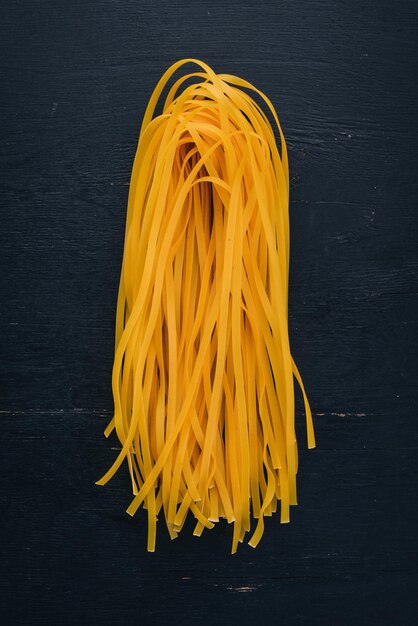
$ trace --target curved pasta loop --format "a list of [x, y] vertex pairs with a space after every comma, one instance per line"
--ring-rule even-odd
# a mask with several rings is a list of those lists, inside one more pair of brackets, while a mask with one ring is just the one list
[[[315, 447], [312, 417], [302, 380], [290, 352], [288, 329], [289, 220], [289, 180], [286, 144], [275, 109], [268, 98], [247, 81], [228, 74], [216, 74], [206, 63], [186, 58], [172, 65], [160, 79], [151, 97], [144, 116], [130, 182], [124, 250], [116, 312], [115, 353], [112, 378], [114, 416], [104, 432], [107, 437], [115, 429], [122, 447], [113, 465], [97, 484], [107, 484], [125, 460], [128, 464], [134, 497], [127, 511], [133, 516], [142, 503], [148, 512], [148, 550], [155, 550], [157, 516], [163, 513], [171, 538], [177, 537], [190, 511], [196, 520], [196, 536], [222, 518], [233, 524], [232, 553], [251, 529], [251, 518], [255, 520], [249, 545], [256, 547], [264, 531], [264, 516], [274, 513], [280, 500], [280, 522], [289, 522], [289, 506], [296, 504], [297, 451], [293, 376], [301, 387], [305, 405], [308, 447]], [[200, 70], [177, 79], [166, 94], [161, 115], [154, 115], [159, 99], [176, 70], [193, 61]], [[277, 128], [281, 144], [280, 153], [269, 117], [251, 94], [259, 96]]]

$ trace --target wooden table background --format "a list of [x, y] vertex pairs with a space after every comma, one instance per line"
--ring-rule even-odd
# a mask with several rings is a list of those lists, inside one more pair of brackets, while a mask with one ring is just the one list
[[[1, 614], [5, 625], [221, 624], [414, 625], [416, 600], [417, 310], [417, 2], [405, 0], [198, 1], [104, 0], [41, 1], [1, 2], [1, 285], [1, 451], [0, 494], [2, 506]], [[230, 556], [231, 528], [221, 524], [198, 539], [191, 537], [191, 524], [171, 543], [161, 522], [156, 554], [146, 554], [146, 516], [142, 510], [133, 520], [123, 512], [130, 500], [129, 479], [123, 472], [104, 489], [93, 484], [114, 459], [116, 440], [106, 441], [101, 434], [112, 412], [110, 381], [113, 352], [115, 306], [122, 251], [129, 178], [142, 115], [155, 82], [170, 63], [187, 56], [202, 58], [216, 70], [242, 75], [267, 93], [277, 108], [290, 151], [292, 245], [290, 307], [291, 341], [315, 414], [318, 449], [306, 452], [301, 403], [298, 407], [298, 432], [300, 441], [299, 506], [292, 509], [291, 525], [280, 525], [277, 516], [269, 519], [261, 545], [255, 550], [243, 544], [236, 556]]]

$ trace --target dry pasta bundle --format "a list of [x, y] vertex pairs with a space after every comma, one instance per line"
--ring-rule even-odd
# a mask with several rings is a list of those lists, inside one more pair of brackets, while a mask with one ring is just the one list
[[[296, 475], [298, 467], [293, 376], [299, 382], [305, 403], [308, 447], [315, 447], [311, 413], [302, 381], [291, 355], [288, 336], [289, 202], [288, 162], [285, 141], [274, 107], [266, 96], [248, 82], [230, 74], [216, 74], [207, 64], [188, 58], [171, 65], [156, 86], [144, 115], [130, 183], [124, 251], [116, 313], [116, 340], [112, 382], [115, 413], [104, 434], [108, 436], [114, 429], [122, 447], [112, 467], [96, 484], [105, 485], [126, 459], [129, 469], [134, 497], [126, 512], [133, 516], [142, 504], [148, 513], [148, 551], [155, 550], [157, 517], [163, 515], [171, 538], [178, 536], [189, 512], [196, 518], [195, 536], [222, 518], [233, 524], [232, 553], [251, 529], [250, 545], [256, 547], [264, 531], [264, 517], [275, 512], [280, 499], [280, 522], [289, 522], [289, 506], [296, 504]], [[167, 83], [178, 68], [193, 61], [200, 70], [180, 77], [168, 88]], [[281, 156], [264, 105], [273, 119], [281, 138]], [[164, 88], [166, 93], [161, 114], [154, 114]]]

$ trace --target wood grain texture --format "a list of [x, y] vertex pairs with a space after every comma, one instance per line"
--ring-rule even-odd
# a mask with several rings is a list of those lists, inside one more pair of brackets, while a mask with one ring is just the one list
[[[1, 614], [8, 625], [59, 625], [167, 624], [174, 618], [179, 624], [251, 624], [282, 621], [287, 624], [408, 626], [416, 623], [416, 508], [418, 288], [417, 143], [417, 3], [412, 1], [248, 0], [221, 2], [76, 0], [72, 2], [15, 0], [0, 7], [0, 78], [2, 84], [0, 162], [2, 271], [0, 277], [0, 402], [3, 444], [0, 474], [3, 530]], [[104, 440], [101, 433], [112, 411], [110, 380], [113, 353], [114, 321], [130, 173], [142, 116], [153, 86], [169, 64], [185, 55], [205, 59], [215, 70], [240, 74], [266, 92], [277, 108], [288, 143], [291, 173], [291, 267], [290, 320], [292, 348], [311, 399], [317, 431], [317, 450], [307, 453], [300, 401], [298, 415], [300, 445], [299, 506], [292, 509], [290, 526], [269, 518], [263, 541], [256, 551], [244, 545], [234, 557], [229, 556], [231, 529], [224, 524], [196, 540], [187, 532], [171, 543], [161, 524], [156, 555], [145, 553], [146, 520], [142, 512], [132, 520], [123, 513], [130, 499], [127, 473], [103, 489], [93, 484], [113, 460], [117, 443]]]

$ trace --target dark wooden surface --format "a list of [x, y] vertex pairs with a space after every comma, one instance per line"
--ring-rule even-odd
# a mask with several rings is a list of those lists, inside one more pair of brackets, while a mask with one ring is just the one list
[[[2, 504], [1, 617], [6, 625], [220, 624], [409, 625], [416, 623], [416, 575], [417, 337], [417, 234], [417, 3], [413, 0], [212, 1], [72, 0], [1, 2], [1, 226], [0, 341], [1, 445], [0, 495]], [[130, 500], [128, 476], [123, 473], [104, 489], [93, 484], [114, 459], [116, 440], [106, 441], [101, 434], [113, 409], [110, 387], [116, 295], [120, 267], [129, 179], [142, 114], [155, 82], [170, 63], [186, 55], [201, 58], [218, 70], [242, 75], [270, 95], [282, 121], [290, 152], [292, 252], [290, 306], [291, 342], [315, 412], [318, 449], [307, 453], [300, 402], [298, 416], [300, 444], [299, 500], [290, 525], [280, 525], [277, 517], [268, 520], [264, 540], [255, 551], [244, 544], [233, 558], [229, 553], [231, 529], [221, 524], [199, 540], [190, 536], [190, 526], [172, 543], [161, 523], [156, 555], [145, 553], [146, 519], [142, 511], [133, 520], [123, 512]]]

